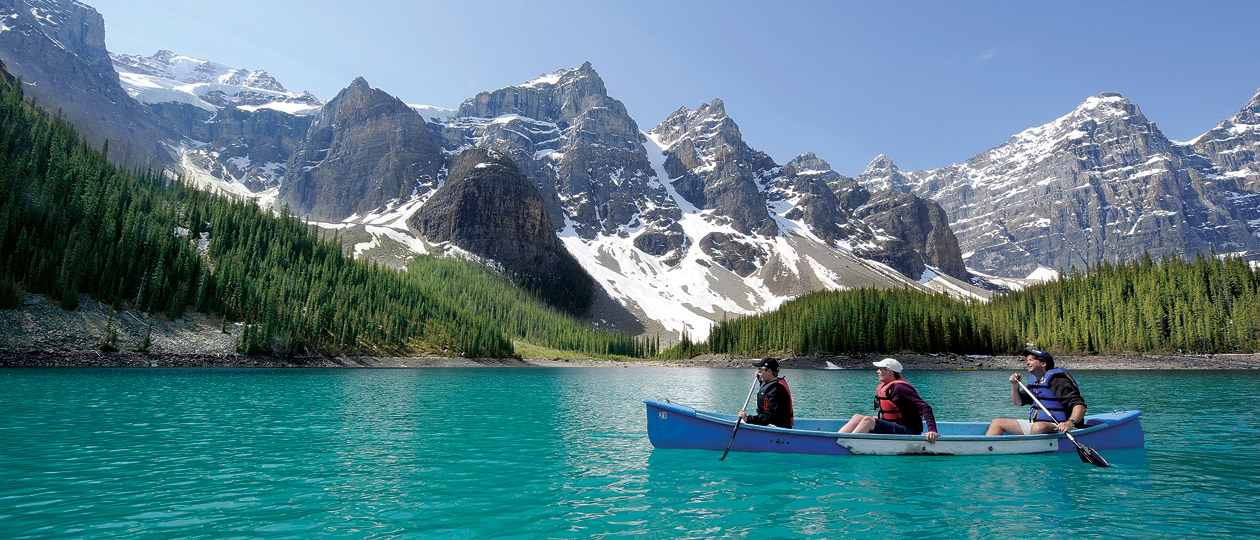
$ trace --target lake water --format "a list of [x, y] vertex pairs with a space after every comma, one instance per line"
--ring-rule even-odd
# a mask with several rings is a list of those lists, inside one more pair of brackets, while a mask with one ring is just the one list
[[[1260, 387], [1259, 372], [1080, 372], [1076, 375], [1093, 410], [1142, 409], [1146, 449], [1102, 452], [1113, 466], [1101, 469], [1081, 462], [1077, 455], [953, 457], [838, 457], [735, 453], [722, 462], [718, 451], [656, 450], [647, 441], [643, 397], [659, 397], [705, 409], [735, 412], [746, 397], [754, 370], [658, 368], [457, 369], [0, 369], [0, 538], [998, 538], [1256, 538], [1260, 444], [1251, 411]], [[1024, 414], [1009, 404], [1007, 372], [906, 372], [943, 420], [975, 420]], [[787, 371], [799, 417], [843, 417], [870, 409], [874, 371]]]

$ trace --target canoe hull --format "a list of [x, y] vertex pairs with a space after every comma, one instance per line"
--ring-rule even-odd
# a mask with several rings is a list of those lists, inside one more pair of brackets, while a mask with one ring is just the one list
[[[833, 455], [955, 455], [1022, 454], [1076, 452], [1076, 446], [1062, 434], [988, 437], [983, 434], [988, 422], [937, 422], [940, 436], [935, 444], [928, 444], [921, 435], [841, 434], [837, 432], [844, 421], [833, 419], [798, 419], [793, 429], [741, 424], [730, 448], [732, 452], [764, 452]], [[702, 411], [665, 401], [645, 399], [649, 439], [656, 448], [697, 449], [724, 451], [734, 429], [737, 416]], [[1072, 432], [1078, 441], [1098, 450], [1140, 448], [1145, 444], [1138, 410], [1086, 416], [1086, 427]]]

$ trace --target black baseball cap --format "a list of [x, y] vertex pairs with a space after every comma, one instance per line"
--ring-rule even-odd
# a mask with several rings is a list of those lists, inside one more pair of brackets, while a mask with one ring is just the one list
[[767, 367], [771, 370], [777, 372], [779, 369], [779, 365], [778, 361], [773, 358], [767, 357], [753, 364], [756, 367]]
[[1050, 353], [1040, 350], [1034, 349], [1028, 348], [1030, 349], [1025, 349], [1020, 352], [1020, 356], [1032, 355], [1039, 358], [1044, 362], [1054, 362], [1054, 357]]

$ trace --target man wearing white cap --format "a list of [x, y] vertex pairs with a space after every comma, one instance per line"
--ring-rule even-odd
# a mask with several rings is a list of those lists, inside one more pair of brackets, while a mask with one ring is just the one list
[[[912, 434], [923, 434], [928, 442], [934, 444], [937, 438], [937, 428], [931, 406], [922, 399], [914, 386], [901, 377], [903, 367], [900, 362], [892, 358], [885, 358], [872, 364], [877, 368], [879, 383], [876, 390], [875, 407], [880, 417], [855, 414], [839, 431], [843, 433]], [[926, 421], [927, 431], [923, 432]]]

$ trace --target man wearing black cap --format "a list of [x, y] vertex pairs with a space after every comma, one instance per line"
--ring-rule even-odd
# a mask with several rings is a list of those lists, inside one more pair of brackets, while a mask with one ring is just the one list
[[754, 364], [757, 369], [757, 378], [762, 383], [757, 393], [757, 414], [749, 417], [744, 410], [739, 412], [739, 417], [749, 424], [760, 425], [772, 425], [785, 428], [791, 428], [794, 420], [791, 397], [785, 380], [779, 377], [779, 365], [776, 359], [766, 357]]
[[1012, 403], [1018, 406], [1032, 405], [1028, 419], [998, 418], [993, 420], [985, 435], [1022, 434], [1038, 434], [1056, 431], [1063, 432], [1082, 426], [1087, 407], [1076, 382], [1070, 373], [1061, 368], [1056, 368], [1053, 356], [1044, 351], [1030, 348], [1020, 352], [1025, 357], [1026, 369], [1033, 379], [1027, 384], [1028, 389], [1051, 414], [1047, 415], [1019, 385], [1022, 376], [1016, 372], [1009, 377]]

